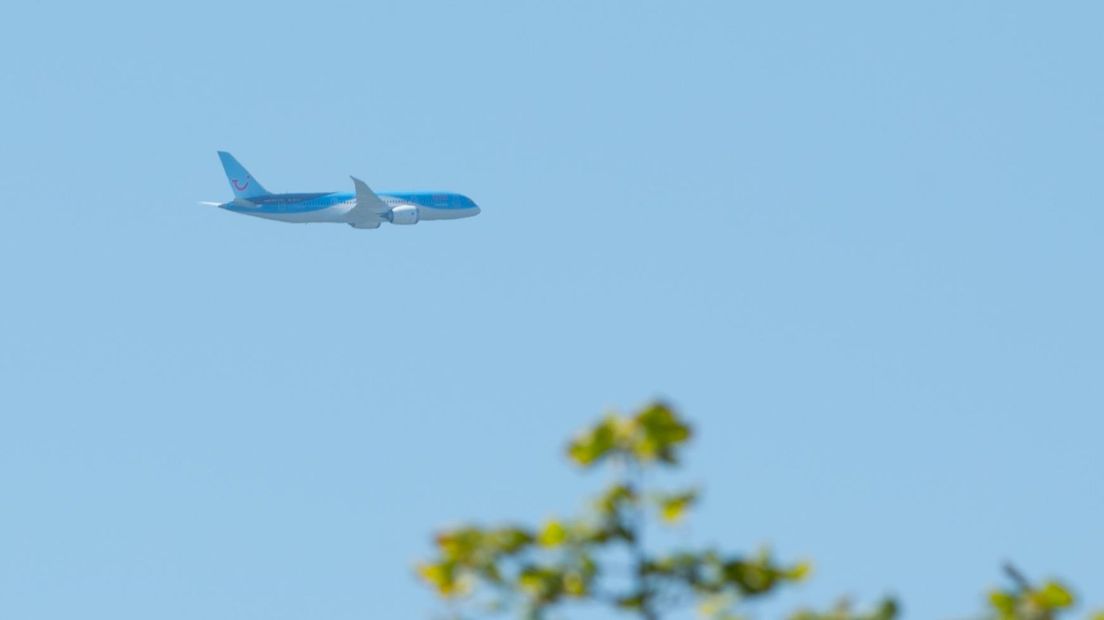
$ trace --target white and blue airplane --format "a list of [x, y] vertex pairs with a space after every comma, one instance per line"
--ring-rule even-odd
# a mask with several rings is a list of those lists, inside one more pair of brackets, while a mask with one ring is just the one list
[[481, 210], [470, 198], [460, 194], [447, 192], [394, 192], [375, 194], [362, 180], [352, 177], [355, 193], [328, 192], [320, 193], [270, 193], [228, 152], [218, 151], [219, 156], [235, 196], [231, 202], [204, 202], [200, 204], [219, 207], [226, 210], [284, 222], [307, 223], [316, 222], [345, 223], [355, 228], [377, 229], [383, 221], [398, 225], [412, 225], [422, 221], [456, 219], [476, 216]]

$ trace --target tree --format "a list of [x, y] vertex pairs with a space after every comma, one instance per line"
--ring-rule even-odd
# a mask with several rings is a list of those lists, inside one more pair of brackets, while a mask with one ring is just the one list
[[[417, 566], [419, 577], [458, 609], [521, 612], [522, 617], [539, 620], [552, 610], [575, 604], [606, 606], [646, 620], [657, 620], [667, 613], [692, 604], [714, 619], [736, 619], [740, 603], [766, 595], [807, 578], [811, 568], [807, 562], [780, 562], [765, 549], [748, 556], [710, 548], [655, 551], [643, 539], [649, 519], [676, 525], [697, 502], [698, 490], [689, 488], [661, 490], [648, 487], [653, 469], [676, 469], [693, 430], [670, 406], [657, 401], [628, 416], [610, 414], [571, 440], [566, 448], [569, 459], [584, 470], [606, 465], [614, 468], [614, 481], [594, 499], [589, 510], [577, 519], [550, 520], [537, 527], [517, 525], [486, 527], [471, 525], [441, 531], [435, 536], [436, 557]], [[1005, 567], [1013, 586], [990, 593], [988, 618], [995, 620], [1055, 620], [1073, 606], [1073, 597], [1065, 586], [1052, 580], [1035, 587], [1011, 566]], [[866, 612], [854, 611], [846, 601], [823, 613], [804, 609], [790, 616], [790, 620], [892, 620], [898, 616], [898, 602], [888, 597]], [[1104, 620], [1104, 614], [1098, 614], [1091, 620]]]

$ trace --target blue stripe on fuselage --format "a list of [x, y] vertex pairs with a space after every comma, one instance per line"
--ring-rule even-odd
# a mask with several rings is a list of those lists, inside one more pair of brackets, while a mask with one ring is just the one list
[[477, 206], [470, 198], [460, 194], [448, 192], [411, 192], [409, 193], [382, 193], [378, 195], [385, 201], [390, 198], [419, 205], [424, 207], [436, 209], [469, 209]]
[[[329, 208], [344, 202], [355, 200], [355, 195], [351, 193], [337, 192], [333, 193], [303, 193], [269, 194], [248, 199], [257, 207], [243, 207], [232, 202], [221, 205], [224, 209], [248, 213], [302, 213]], [[379, 197], [387, 203], [398, 202], [412, 203], [424, 207], [435, 209], [468, 209], [477, 206], [471, 199], [460, 194], [445, 192], [403, 192], [401, 193], [378, 193]]]

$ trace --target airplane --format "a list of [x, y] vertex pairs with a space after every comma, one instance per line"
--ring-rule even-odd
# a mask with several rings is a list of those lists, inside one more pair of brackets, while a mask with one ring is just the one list
[[278, 221], [301, 223], [321, 222], [344, 223], [359, 229], [376, 229], [385, 221], [395, 225], [412, 225], [422, 221], [458, 219], [475, 216], [481, 211], [474, 201], [464, 195], [448, 192], [403, 192], [375, 193], [360, 179], [351, 176], [355, 191], [351, 193], [330, 192], [316, 193], [269, 193], [229, 152], [219, 151], [218, 154], [234, 194], [234, 199], [228, 202], [201, 202], [200, 204], [217, 207], [230, 211]]

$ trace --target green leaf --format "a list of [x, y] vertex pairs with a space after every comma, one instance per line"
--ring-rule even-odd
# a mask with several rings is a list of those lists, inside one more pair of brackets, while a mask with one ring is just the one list
[[541, 574], [535, 569], [527, 569], [518, 575], [518, 584], [521, 589], [532, 592], [537, 592], [543, 587], [544, 580]]
[[555, 520], [551, 520], [545, 524], [538, 537], [538, 542], [542, 547], [553, 548], [559, 546], [566, 540], [567, 534], [567, 530], [561, 522]]
[[887, 598], [882, 601], [871, 620], [894, 620], [898, 615], [900, 611], [900, 607], [895, 598]]
[[564, 576], [563, 572], [554, 568], [529, 565], [522, 569], [518, 576], [518, 587], [532, 599], [544, 603], [552, 602], [559, 598], [563, 592]]
[[1006, 592], [998, 590], [994, 590], [989, 593], [989, 601], [994, 610], [1000, 613], [1002, 617], [1011, 616], [1015, 614], [1016, 601], [1015, 597]]
[[632, 446], [632, 454], [644, 462], [657, 460], [670, 464], [677, 463], [676, 448], [687, 441], [691, 434], [690, 427], [680, 419], [670, 407], [663, 403], [659, 402], [646, 406], [632, 420], [639, 431]]
[[645, 596], [642, 592], [636, 594], [619, 597], [616, 601], [616, 604], [619, 608], [627, 610], [639, 610], [644, 606]]
[[437, 563], [424, 563], [417, 567], [418, 575], [425, 581], [434, 587], [439, 595], [443, 597], [451, 597], [462, 593], [456, 563], [449, 560]]
[[534, 541], [534, 537], [531, 533], [520, 527], [504, 527], [490, 532], [485, 538], [485, 542], [491, 547], [494, 552], [505, 554], [513, 554], [523, 549]]
[[698, 494], [696, 490], [689, 491], [667, 495], [660, 495], [657, 502], [662, 520], [667, 523], [676, 523], [682, 519], [690, 506], [697, 501]]
[[804, 561], [800, 562], [784, 572], [783, 576], [788, 580], [796, 582], [802, 582], [812, 573], [812, 562]]
[[617, 446], [618, 429], [620, 422], [616, 416], [608, 416], [591, 429], [585, 431], [570, 442], [568, 446], [568, 457], [579, 465], [585, 467], [595, 464], [611, 453]]
[[482, 530], [471, 527], [464, 527], [442, 532], [437, 535], [436, 542], [441, 553], [445, 558], [461, 562], [469, 560], [473, 554], [479, 547], [483, 538]]
[[587, 580], [593, 579], [598, 573], [599, 567], [591, 555], [585, 552], [581, 552], [577, 558], [580, 574]]
[[600, 515], [604, 517], [612, 517], [617, 515], [623, 506], [634, 506], [638, 499], [637, 493], [631, 486], [624, 484], [615, 484], [606, 489], [598, 498], [596, 502], [596, 507]]
[[1053, 610], [1065, 608], [1072, 606], [1074, 599], [1073, 595], [1061, 584], [1056, 582], [1051, 581], [1045, 583], [1043, 587], [1033, 593], [1032, 599], [1043, 608]]
[[587, 579], [582, 574], [571, 572], [564, 575], [563, 580], [563, 588], [566, 595], [575, 598], [580, 598], [584, 596], [588, 593]]
[[736, 585], [739, 590], [746, 595], [762, 594], [771, 590], [775, 584], [776, 576], [773, 572], [761, 565], [737, 560], [726, 563], [723, 568], [723, 573], [726, 580]]

